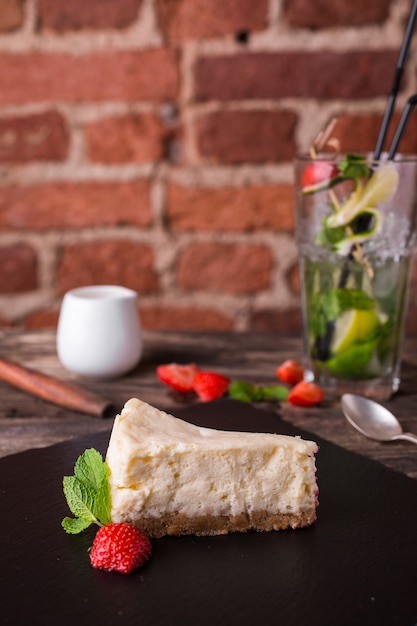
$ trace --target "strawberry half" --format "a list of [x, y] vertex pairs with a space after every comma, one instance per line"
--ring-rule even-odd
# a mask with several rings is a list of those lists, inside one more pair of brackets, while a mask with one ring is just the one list
[[308, 164], [302, 175], [301, 181], [302, 191], [304, 194], [308, 194], [328, 188], [340, 181], [341, 175], [336, 163], [329, 161], [317, 160]]
[[283, 382], [292, 385], [297, 383], [303, 380], [304, 372], [303, 366], [294, 360], [288, 359], [277, 368], [276, 373], [277, 377]]
[[313, 383], [305, 381], [301, 381], [292, 388], [287, 399], [289, 403], [299, 406], [314, 406], [323, 400], [325, 395], [322, 389], [317, 385]]
[[209, 371], [201, 371], [194, 377], [194, 390], [202, 401], [207, 402], [222, 397], [226, 392], [230, 383], [230, 379], [220, 374]]
[[178, 392], [192, 392], [194, 389], [193, 385], [195, 376], [201, 370], [194, 364], [181, 365], [176, 363], [167, 364], [158, 366], [156, 370], [158, 378], [162, 382]]
[[95, 537], [90, 553], [90, 561], [94, 568], [110, 571], [116, 571], [122, 573], [127, 574], [142, 565], [150, 558], [152, 551], [151, 543], [149, 539], [141, 530], [126, 522], [120, 523], [111, 523], [100, 528]]

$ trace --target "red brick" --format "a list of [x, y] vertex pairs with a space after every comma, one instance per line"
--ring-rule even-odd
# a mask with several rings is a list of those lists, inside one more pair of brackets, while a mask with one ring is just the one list
[[31, 246], [21, 243], [0, 248], [0, 293], [19, 293], [31, 291], [38, 287], [37, 268], [37, 257], [36, 253]]
[[[383, 116], [370, 113], [364, 113], [362, 114], [347, 114], [338, 118], [333, 134], [333, 136], [339, 140], [342, 151], [347, 152], [360, 151], [374, 151], [382, 122]], [[413, 154], [417, 154], [417, 116], [410, 115], [403, 137], [398, 148], [398, 152]], [[389, 149], [400, 118], [400, 113], [396, 113], [392, 119], [384, 148]]]
[[41, 29], [49, 29], [61, 32], [85, 29], [118, 29], [127, 27], [136, 20], [143, 0], [99, 0], [94, 1], [76, 0], [39, 0], [39, 25]]
[[24, 328], [31, 329], [56, 329], [58, 324], [59, 312], [58, 310], [39, 310], [29, 315], [23, 320], [23, 324]]
[[270, 250], [266, 246], [253, 244], [253, 245], [211, 243], [197, 243], [191, 245], [183, 251], [178, 263], [177, 280], [179, 286], [184, 289], [191, 290], [213, 291], [237, 294], [246, 294], [258, 292], [269, 287], [270, 285], [273, 262]]
[[61, 294], [74, 287], [95, 284], [119, 284], [135, 290], [139, 293], [148, 293], [156, 291], [159, 287], [158, 278], [154, 268], [154, 260], [153, 249], [148, 245], [127, 240], [115, 240], [111, 241], [90, 242], [68, 245], [64, 246], [58, 267], [57, 276], [57, 284], [58, 290]]
[[293, 186], [286, 184], [245, 186], [241, 187], [212, 188], [200, 187], [187, 187], [171, 184], [168, 190], [167, 217], [171, 228], [180, 230], [221, 232], [232, 231], [251, 231], [264, 229], [282, 231], [294, 231], [294, 197]]
[[296, 309], [280, 310], [276, 309], [268, 309], [256, 311], [252, 314], [251, 323], [250, 322], [251, 329], [259, 331], [274, 331], [290, 333], [300, 333], [302, 328], [302, 323], [301, 312], [299, 308]]
[[162, 305], [148, 307], [144, 307], [140, 309], [140, 314], [142, 326], [147, 329], [160, 330], [168, 329], [185, 330], [216, 330], [221, 331], [234, 329], [234, 321], [232, 317], [213, 309], [185, 306], [166, 306]]
[[133, 114], [124, 116], [107, 118], [98, 120], [88, 125], [85, 130], [88, 156], [91, 161], [107, 163], [117, 163], [132, 162], [141, 163], [158, 160], [164, 156], [165, 142], [168, 132], [161, 119], [156, 115], [150, 114]]
[[362, 0], [333, 0], [330, 2], [326, 0], [284, 0], [284, 19], [293, 27], [315, 29], [341, 26], [343, 27], [356, 26], [375, 23], [379, 24], [385, 21], [389, 16], [389, 12], [391, 4], [391, 0], [368, 0], [365, 2]]
[[57, 100], [70, 102], [116, 100], [128, 101], [147, 100], [164, 100], [176, 98], [178, 91], [178, 56], [176, 51], [159, 48], [136, 51], [107, 51], [76, 55], [60, 52], [37, 52], [16, 54], [8, 53], [0, 53], [0, 104], [36, 102], [49, 102]]
[[44, 113], [4, 118], [0, 118], [0, 162], [21, 163], [36, 160], [46, 160], [63, 161], [68, 155], [69, 139], [67, 127], [64, 119], [57, 111], [49, 111]]
[[269, 4], [267, 0], [259, 0], [255, 2], [251, 0], [197, 0], [158, 0], [157, 4], [159, 13], [159, 23], [165, 38], [172, 42], [177, 42], [188, 39], [197, 38], [207, 38], [242, 32], [251, 32], [263, 30], [267, 26]]
[[152, 219], [149, 194], [149, 180], [139, 180], [130, 182], [60, 182], [26, 186], [15, 185], [7, 186], [0, 186], [0, 228], [13, 229], [24, 229], [79, 228], [102, 225], [132, 224], [144, 227], [149, 226]]
[[296, 114], [284, 111], [232, 111], [226, 110], [206, 115], [199, 120], [197, 130], [199, 151], [202, 155], [211, 159], [225, 163], [237, 163], [252, 162], [261, 163], [271, 161], [286, 161], [292, 158], [295, 152], [294, 132], [297, 120]]
[[7, 32], [16, 30], [22, 26], [24, 18], [24, 0], [1, 0], [0, 15], [0, 32]]
[[343, 98], [347, 99], [370, 98], [390, 93], [393, 73], [396, 67], [398, 52], [389, 50], [376, 51], [334, 52], [330, 50], [316, 51], [264, 53], [247, 53], [225, 56], [214, 56], [202, 58], [197, 62], [195, 71], [196, 89], [196, 99], [200, 101], [217, 100], [224, 101], [259, 98], [306, 97], [324, 99]]

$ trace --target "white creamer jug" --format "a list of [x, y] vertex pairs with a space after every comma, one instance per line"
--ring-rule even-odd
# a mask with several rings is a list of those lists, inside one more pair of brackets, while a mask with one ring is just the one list
[[109, 378], [121, 376], [131, 370], [140, 360], [143, 347], [141, 327], [137, 306], [137, 293], [130, 289], [115, 285], [93, 285], [70, 290], [65, 294], [62, 302], [57, 331], [57, 351], [59, 359], [65, 368], [81, 376], [100, 378]]

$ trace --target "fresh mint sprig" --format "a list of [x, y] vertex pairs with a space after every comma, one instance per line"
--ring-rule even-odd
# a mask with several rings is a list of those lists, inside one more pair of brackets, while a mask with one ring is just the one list
[[78, 534], [94, 523], [100, 526], [105, 525], [111, 522], [110, 512], [111, 506], [111, 500], [108, 479], [108, 468], [100, 453], [92, 447], [86, 450], [77, 460], [74, 467], [74, 475], [63, 477], [63, 490], [68, 505], [75, 518], [65, 517], [62, 522], [62, 526], [67, 533]]
[[236, 380], [232, 382], [229, 388], [228, 393], [231, 398], [245, 402], [268, 401], [284, 401], [288, 398], [289, 390], [285, 387], [280, 385], [272, 386], [257, 386], [245, 381]]

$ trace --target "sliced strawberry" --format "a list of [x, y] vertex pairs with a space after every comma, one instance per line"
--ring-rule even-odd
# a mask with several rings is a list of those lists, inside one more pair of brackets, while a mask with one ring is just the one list
[[194, 377], [194, 390], [202, 401], [207, 402], [222, 397], [226, 392], [230, 383], [230, 379], [220, 374], [209, 371], [201, 371]]
[[130, 524], [125, 522], [119, 523], [111, 523], [100, 528], [95, 536], [90, 553], [90, 560], [93, 567], [110, 571], [115, 571], [127, 574], [142, 565], [150, 558], [152, 551], [151, 543], [149, 539], [142, 531]]
[[288, 402], [294, 405], [301, 406], [314, 406], [323, 400], [325, 394], [319, 386], [313, 383], [305, 381], [301, 381], [292, 388], [288, 396]]
[[195, 376], [200, 371], [196, 364], [190, 364], [182, 365], [175, 363], [171, 363], [158, 366], [156, 371], [159, 379], [165, 384], [169, 386], [173, 389], [180, 392], [190, 392], [194, 390], [193, 384]]
[[277, 368], [276, 373], [277, 377], [283, 382], [288, 384], [293, 385], [303, 380], [304, 372], [303, 366], [293, 359], [289, 359], [284, 362]]
[[321, 189], [324, 189], [332, 185], [330, 184], [338, 181], [340, 177], [340, 173], [336, 163], [330, 161], [316, 160], [309, 163], [303, 173], [301, 182], [303, 193], [312, 193]]

